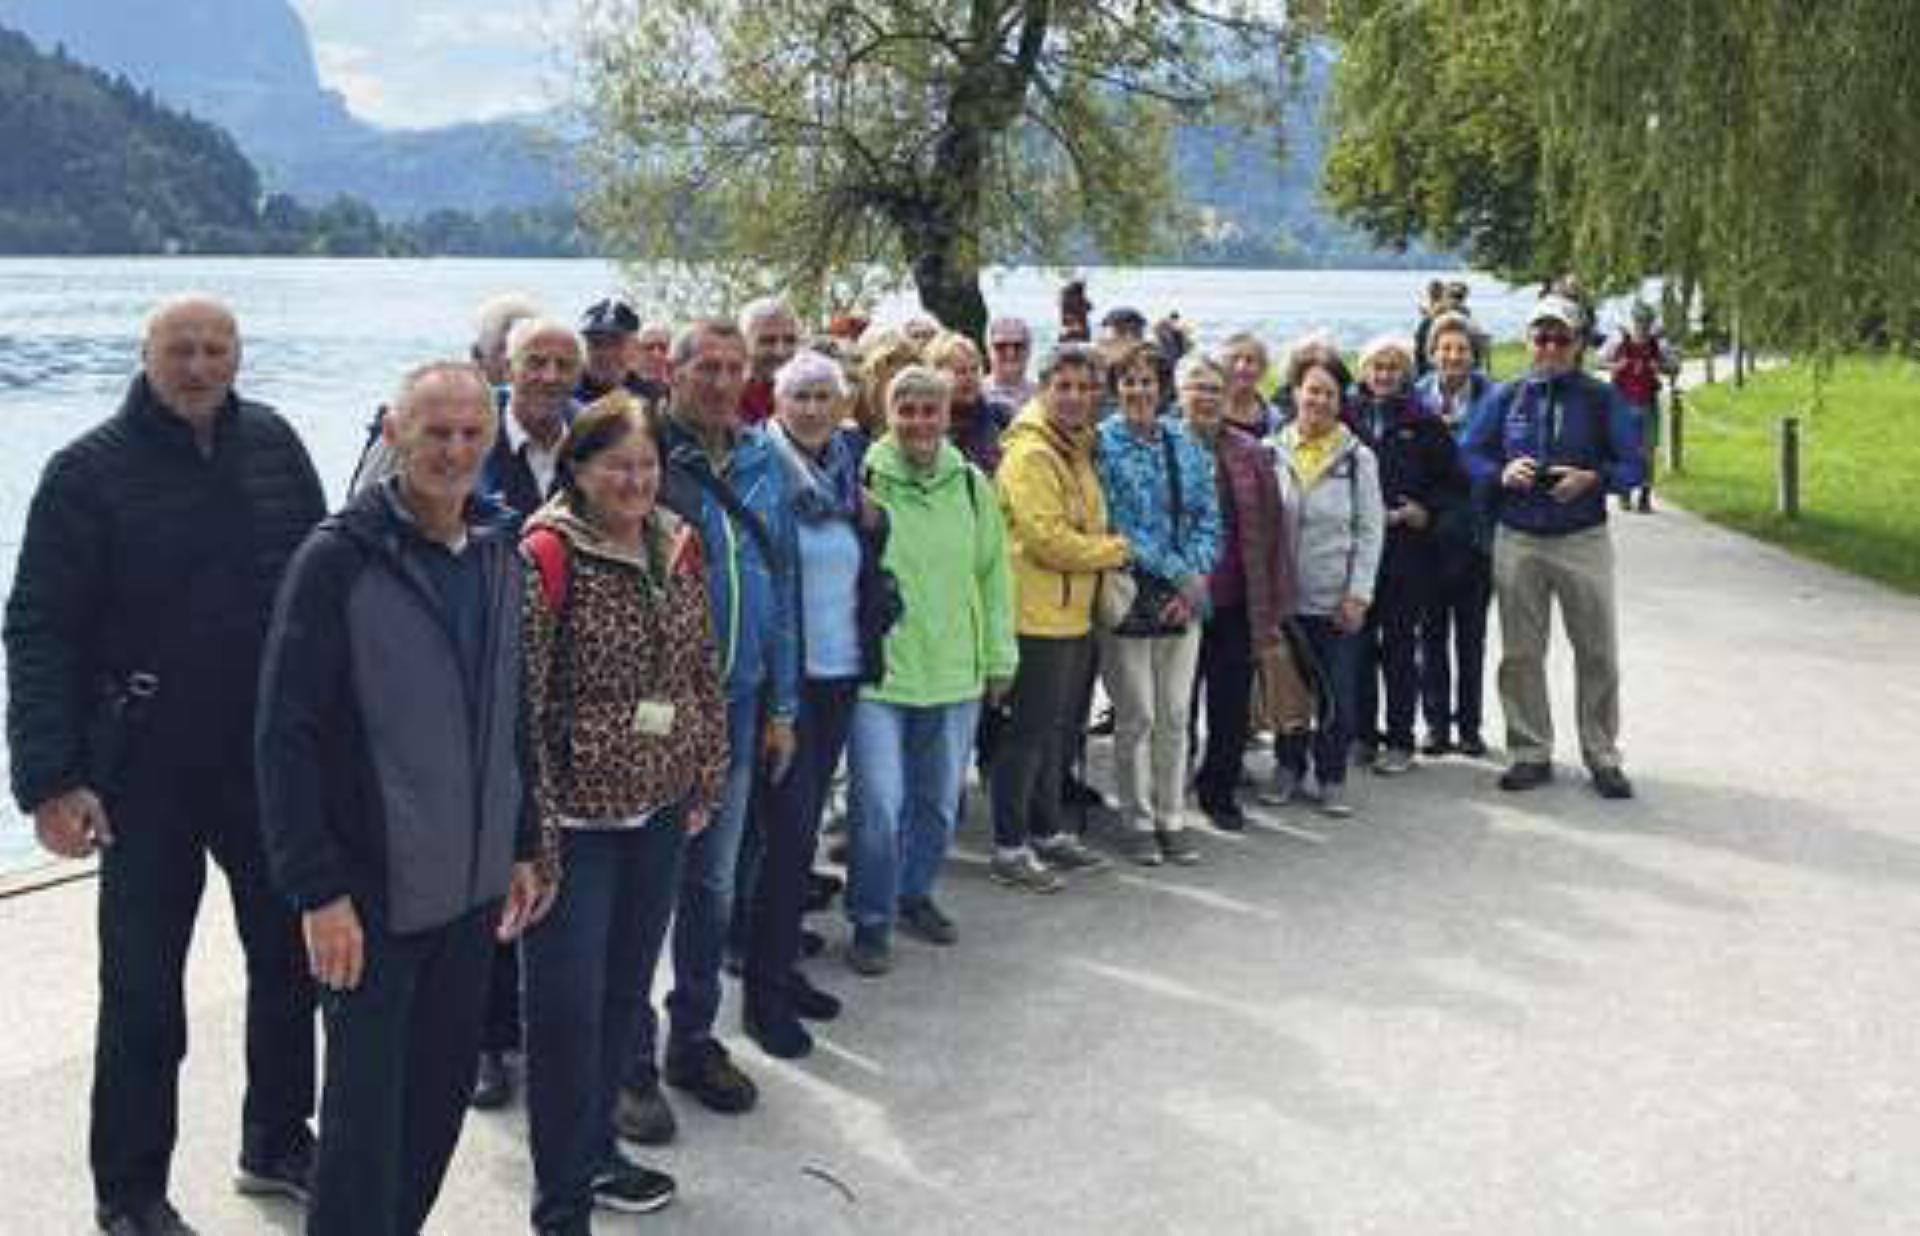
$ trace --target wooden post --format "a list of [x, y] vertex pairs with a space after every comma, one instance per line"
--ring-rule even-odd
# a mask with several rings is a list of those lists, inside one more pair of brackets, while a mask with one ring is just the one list
[[1795, 415], [1781, 418], [1779, 425], [1778, 505], [1781, 514], [1790, 519], [1798, 518], [1800, 511], [1800, 420]]
[[1731, 343], [1733, 378], [1735, 389], [1744, 388], [1746, 373], [1744, 339], [1740, 315], [1736, 312], [1732, 319]]
[[1667, 455], [1666, 466], [1668, 472], [1675, 475], [1684, 474], [1685, 405], [1680, 391], [1676, 386], [1670, 393], [1665, 442]]

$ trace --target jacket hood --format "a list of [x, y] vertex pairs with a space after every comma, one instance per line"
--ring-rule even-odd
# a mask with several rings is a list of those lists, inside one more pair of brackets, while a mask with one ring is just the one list
[[888, 433], [871, 446], [863, 463], [868, 471], [889, 480], [929, 488], [937, 488], [958, 478], [967, 466], [964, 455], [949, 441], [943, 441], [929, 473], [915, 470], [909, 463], [892, 434]]
[[1090, 425], [1071, 432], [1060, 429], [1048, 418], [1044, 404], [1037, 398], [1028, 403], [1009, 427], [1002, 441], [1003, 447], [1010, 449], [1021, 442], [1034, 441], [1063, 456], [1092, 459], [1096, 437], [1095, 428]]

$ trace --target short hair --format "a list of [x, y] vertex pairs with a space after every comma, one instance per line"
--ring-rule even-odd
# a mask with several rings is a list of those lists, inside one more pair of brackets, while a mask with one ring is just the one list
[[897, 328], [870, 328], [861, 337], [859, 366], [860, 394], [855, 407], [855, 420], [868, 434], [876, 436], [883, 431], [886, 407], [886, 388], [901, 369], [921, 363], [923, 358], [922, 348]]
[[1043, 385], [1049, 383], [1058, 371], [1065, 368], [1082, 368], [1097, 378], [1102, 373], [1098, 355], [1091, 345], [1080, 342], [1060, 342], [1048, 351], [1037, 372], [1039, 380]]
[[783, 316], [792, 320], [798, 325], [798, 317], [792, 307], [782, 296], [769, 296], [756, 299], [743, 306], [738, 315], [738, 326], [743, 335], [750, 334], [760, 321], [777, 316]]
[[958, 332], [946, 331], [937, 336], [927, 344], [923, 352], [925, 363], [940, 369], [948, 368], [960, 356], [969, 356], [978, 366], [983, 360], [980, 350], [969, 337]]
[[1113, 350], [1109, 355], [1105, 377], [1107, 390], [1117, 398], [1120, 380], [1127, 372], [1144, 366], [1152, 373], [1157, 385], [1166, 386], [1164, 355], [1156, 345], [1140, 339]]
[[546, 335], [564, 336], [569, 342], [577, 358], [585, 356], [585, 342], [571, 325], [554, 318], [537, 316], [519, 318], [513, 322], [505, 337], [506, 354], [511, 368], [517, 368], [534, 339]]
[[1212, 348], [1211, 355], [1221, 366], [1223, 370], [1230, 368], [1226, 360], [1232, 353], [1245, 349], [1252, 349], [1260, 358], [1263, 370], [1270, 368], [1272, 361], [1270, 352], [1264, 341], [1254, 332], [1242, 330], [1228, 335]]
[[992, 319], [987, 328], [986, 337], [989, 343], [1005, 340], [1031, 343], [1031, 330], [1024, 319], [1014, 316], [1000, 316]]
[[1411, 341], [1404, 336], [1396, 334], [1384, 334], [1369, 340], [1360, 351], [1358, 357], [1358, 368], [1364, 373], [1376, 359], [1388, 354], [1397, 355], [1404, 369], [1411, 371], [1414, 367], [1414, 350]]
[[1426, 358], [1431, 359], [1436, 353], [1439, 340], [1446, 334], [1458, 334], [1466, 339], [1471, 348], [1475, 342], [1475, 331], [1471, 319], [1463, 313], [1448, 311], [1433, 317], [1426, 339]]
[[1290, 348], [1286, 370], [1286, 386], [1289, 390], [1297, 389], [1306, 374], [1315, 369], [1324, 370], [1343, 391], [1352, 385], [1352, 376], [1334, 341], [1323, 332], [1316, 332], [1298, 339]]
[[510, 355], [512, 350], [512, 330], [519, 322], [539, 317], [542, 312], [531, 296], [515, 292], [497, 295], [482, 302], [476, 310], [474, 348], [477, 355], [485, 356], [504, 349]]
[[772, 381], [776, 398], [788, 397], [802, 387], [824, 383], [831, 388], [834, 398], [843, 400], [851, 391], [842, 366], [833, 359], [816, 351], [802, 348], [776, 372]]
[[[403, 375], [390, 402], [388, 415], [395, 427], [396, 437], [409, 423], [420, 388], [442, 379], [464, 380], [471, 383], [477, 403], [491, 412], [494, 405], [493, 388], [480, 368], [470, 360], [434, 360], [417, 366]], [[488, 417], [489, 428], [497, 428], [496, 418]]]
[[915, 397], [929, 397], [947, 401], [952, 397], [952, 379], [943, 372], [924, 364], [911, 364], [894, 375], [887, 387], [885, 405], [890, 414], [904, 400]]
[[574, 418], [555, 450], [555, 482], [568, 506], [577, 515], [587, 515], [584, 494], [578, 484], [578, 471], [595, 456], [625, 441], [637, 432], [651, 440], [663, 470], [667, 459], [665, 436], [658, 418], [643, 401], [623, 389], [616, 389], [591, 403]]
[[1176, 368], [1175, 384], [1176, 388], [1185, 388], [1193, 378], [1206, 374], [1210, 374], [1224, 384], [1226, 380], [1225, 370], [1219, 363], [1210, 357], [1196, 352], [1190, 352], [1181, 359]]
[[691, 363], [704, 339], [715, 338], [741, 341], [744, 347], [744, 333], [735, 321], [721, 317], [708, 316], [695, 319], [683, 327], [674, 338], [671, 356], [676, 369]]

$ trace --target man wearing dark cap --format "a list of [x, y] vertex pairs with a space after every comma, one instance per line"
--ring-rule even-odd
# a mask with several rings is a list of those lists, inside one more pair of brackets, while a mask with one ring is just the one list
[[1139, 310], [1129, 307], [1117, 307], [1102, 317], [1103, 344], [1132, 343], [1144, 340], [1148, 326], [1147, 318]]
[[666, 386], [640, 375], [639, 337], [642, 325], [639, 315], [625, 300], [610, 296], [594, 303], [583, 313], [579, 332], [586, 342], [586, 363], [576, 393], [576, 399], [584, 405], [616, 389], [623, 389], [650, 403], [664, 399], [667, 393]]

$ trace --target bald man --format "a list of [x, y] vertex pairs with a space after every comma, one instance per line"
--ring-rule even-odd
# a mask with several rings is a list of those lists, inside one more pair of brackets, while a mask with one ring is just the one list
[[5, 621], [12, 790], [46, 850], [66, 858], [99, 857], [99, 991], [90, 1147], [98, 1226], [114, 1236], [190, 1233], [166, 1196], [177, 1125], [177, 1075], [187, 1047], [184, 968], [210, 855], [225, 872], [247, 963], [246, 1084], [236, 1182], [240, 1190], [304, 1200], [313, 1157], [314, 999], [296, 914], [270, 885], [258, 821], [251, 746], [257, 675], [272, 598], [289, 556], [324, 512], [322, 490], [308, 455], [290, 427], [270, 409], [234, 395], [242, 345], [233, 313], [212, 298], [188, 297], [163, 304], [148, 321], [141, 370], [115, 415], [60, 450], [47, 465], [33, 499]]

